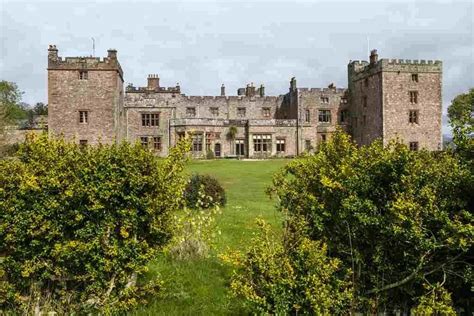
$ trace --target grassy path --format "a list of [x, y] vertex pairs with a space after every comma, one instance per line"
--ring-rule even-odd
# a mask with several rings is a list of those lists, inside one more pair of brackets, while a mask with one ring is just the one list
[[[246, 161], [226, 160], [215, 160], [213, 161], [193, 161], [188, 168], [190, 173], [197, 173], [210, 174], [218, 178], [226, 190], [228, 203], [217, 221], [222, 233], [216, 241], [216, 252], [220, 253], [228, 249], [244, 249], [255, 230], [255, 218], [260, 216], [273, 225], [277, 230], [281, 222], [281, 217], [274, 207], [274, 201], [270, 200], [264, 191], [271, 183], [272, 176], [275, 172], [286, 164], [289, 160]], [[210, 258], [202, 260], [182, 262], [173, 261], [164, 256], [160, 256], [157, 260], [150, 265], [150, 277], [157, 276], [166, 283], [165, 297], [157, 299], [147, 306], [139, 309], [132, 314], [139, 315], [208, 315], [241, 314], [240, 302], [230, 297], [228, 291], [228, 285], [232, 270], [221, 264], [214, 253]]]

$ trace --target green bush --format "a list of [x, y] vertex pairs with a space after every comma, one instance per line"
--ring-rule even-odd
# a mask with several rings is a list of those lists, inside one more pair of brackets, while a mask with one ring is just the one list
[[186, 183], [183, 173], [185, 152], [189, 148], [183, 143], [173, 149], [168, 158], [160, 160], [139, 146], [126, 143], [83, 148], [61, 140], [48, 140], [47, 136], [35, 137], [30, 134], [13, 159], [0, 161], [0, 310], [8, 310], [23, 314], [55, 311], [62, 315], [74, 312], [113, 311], [121, 308], [125, 309], [142, 303], [142, 294], [155, 292], [160, 283], [136, 284], [137, 276], [146, 270], [146, 265], [172, 237], [172, 212], [182, 207], [184, 203], [182, 193]]
[[324, 241], [331, 256], [340, 259], [344, 267], [353, 269], [354, 286], [361, 311], [401, 310], [407, 312], [418, 303], [416, 298], [426, 295], [425, 282], [429, 284], [444, 283], [443, 287], [451, 294], [455, 305], [468, 297], [472, 282], [472, 251], [474, 244], [474, 219], [469, 202], [473, 193], [469, 191], [472, 174], [466, 166], [460, 163], [459, 157], [450, 153], [419, 151], [410, 151], [407, 146], [395, 141], [385, 145], [378, 141], [368, 146], [358, 147], [344, 133], [336, 133], [329, 141], [322, 144], [314, 155], [291, 161], [274, 179], [273, 191], [278, 197], [280, 209], [291, 216], [304, 217], [308, 222], [309, 229], [307, 235], [311, 240]]
[[220, 256], [223, 260], [234, 264], [237, 268], [234, 273], [231, 283], [232, 293], [245, 299], [246, 304], [254, 314], [271, 315], [330, 315], [349, 314], [352, 292], [349, 271], [342, 267], [340, 260], [327, 256], [327, 248], [324, 243], [307, 238], [302, 232], [304, 228], [304, 221], [296, 221], [288, 226], [283, 235], [276, 236], [271, 233], [270, 226], [261, 220], [257, 222], [262, 232], [253, 238], [249, 248], [245, 254], [229, 255]]
[[208, 150], [206, 153], [206, 159], [213, 160], [211, 159], [215, 159], [215, 155], [213, 151], [212, 150]]
[[226, 202], [226, 194], [224, 189], [217, 179], [209, 175], [193, 174], [189, 182], [186, 187], [184, 196], [188, 207], [193, 208], [210, 208], [217, 205], [220, 206], [225, 206]]

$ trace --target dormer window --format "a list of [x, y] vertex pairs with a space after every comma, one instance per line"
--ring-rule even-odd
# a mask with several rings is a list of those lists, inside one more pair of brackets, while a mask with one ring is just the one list
[[412, 82], [418, 82], [418, 74], [412, 74], [411, 77]]
[[88, 71], [79, 71], [79, 79], [82, 80], [87, 80], [88, 78]]

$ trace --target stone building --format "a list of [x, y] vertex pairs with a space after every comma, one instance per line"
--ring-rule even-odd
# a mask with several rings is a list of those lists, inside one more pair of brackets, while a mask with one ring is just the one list
[[219, 96], [188, 96], [182, 93], [179, 85], [172, 87], [161, 87], [159, 75], [149, 75], [145, 87], [126, 86], [124, 93], [123, 82], [123, 73], [115, 50], [108, 50], [108, 56], [102, 59], [93, 57], [59, 57], [57, 47], [53, 45], [48, 50], [48, 74], [49, 130], [51, 135], [60, 135], [84, 145], [126, 140], [132, 142], [139, 142], [153, 150], [160, 156], [165, 156], [181, 137], [191, 136], [193, 156], [204, 157], [210, 152], [219, 157], [240, 156], [245, 157], [294, 156], [306, 151], [313, 150], [339, 127], [351, 134], [358, 144], [365, 145], [380, 137], [385, 142], [397, 136], [414, 150], [421, 148], [438, 151], [441, 145], [441, 80], [442, 66], [441, 61], [379, 60], [375, 50], [371, 52], [370, 61], [351, 61], [348, 66], [348, 89], [336, 88], [332, 83], [326, 88], [298, 88], [295, 77], [291, 79], [288, 92], [278, 96], [267, 96], [263, 85], [256, 87], [253, 83], [239, 89], [236, 96], [227, 96], [223, 84]]

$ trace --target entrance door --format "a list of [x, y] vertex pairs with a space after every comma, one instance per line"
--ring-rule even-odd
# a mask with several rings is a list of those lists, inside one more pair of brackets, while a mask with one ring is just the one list
[[217, 143], [215, 144], [214, 153], [216, 157], [220, 157], [221, 155], [221, 144], [219, 143]]
[[239, 139], [235, 141], [235, 147], [236, 151], [235, 151], [237, 156], [243, 156], [245, 155], [244, 146], [244, 140]]

